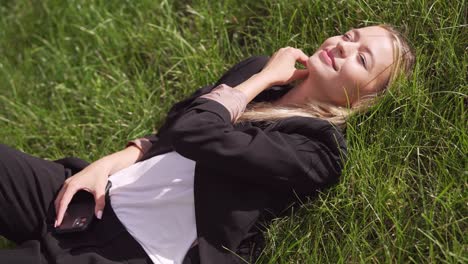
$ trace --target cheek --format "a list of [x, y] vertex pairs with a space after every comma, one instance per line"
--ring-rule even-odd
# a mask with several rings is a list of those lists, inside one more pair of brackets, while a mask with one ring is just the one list
[[340, 36], [333, 36], [335, 37], [331, 37], [325, 40], [322, 44], [319, 49], [322, 49], [328, 46], [336, 46], [336, 45], [340, 38]]
[[358, 70], [350, 65], [343, 65], [339, 74], [333, 78], [326, 80], [320, 80], [322, 85], [327, 88], [324, 91], [329, 99], [336, 104], [343, 106], [345, 106], [349, 103], [353, 104], [360, 96], [358, 87], [363, 83], [361, 79], [362, 75]]
[[342, 75], [338, 75], [330, 76], [326, 71], [322, 72], [321, 71], [320, 67], [313, 75], [309, 75], [314, 86], [324, 100], [333, 104], [338, 105], [346, 105], [347, 99], [348, 98], [347, 93], [349, 94], [350, 90], [346, 85], [345, 80]]
[[367, 73], [364, 73], [360, 70], [353, 67], [349, 67], [351, 68], [345, 69], [342, 72], [341, 79], [340, 81], [345, 88], [346, 88], [346, 92], [352, 103], [353, 102], [355, 101], [363, 95], [361, 91], [364, 91], [364, 87], [366, 84], [367, 79], [368, 75]]

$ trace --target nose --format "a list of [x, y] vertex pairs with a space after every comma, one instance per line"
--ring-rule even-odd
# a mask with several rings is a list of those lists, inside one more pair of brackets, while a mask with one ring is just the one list
[[356, 45], [353, 45], [356, 43], [347, 42], [343, 41], [339, 41], [336, 46], [337, 49], [340, 56], [340, 57], [344, 58], [348, 56], [356, 49]]

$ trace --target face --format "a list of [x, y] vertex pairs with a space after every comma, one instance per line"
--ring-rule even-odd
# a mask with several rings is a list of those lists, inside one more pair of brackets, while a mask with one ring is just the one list
[[374, 26], [349, 30], [345, 34], [328, 38], [320, 47], [309, 59], [307, 63], [307, 67], [310, 72], [307, 80], [314, 91], [310, 91], [315, 99], [331, 103], [335, 105], [343, 106], [352, 105], [364, 96], [374, 93], [385, 84], [390, 75], [390, 67], [393, 61], [393, 43], [391, 33], [379, 26]]

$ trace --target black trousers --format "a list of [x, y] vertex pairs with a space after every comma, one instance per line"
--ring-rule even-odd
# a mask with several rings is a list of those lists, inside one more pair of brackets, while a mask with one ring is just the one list
[[[16, 264], [21, 263], [67, 263], [100, 263], [104, 264], [127, 263], [153, 263], [149, 257], [135, 239], [129, 234], [113, 212], [109, 197], [106, 195], [106, 204], [103, 214], [102, 220], [95, 220], [87, 231], [70, 234], [56, 234], [52, 231], [55, 218], [54, 200], [65, 179], [73, 173], [73, 169], [65, 167], [59, 163], [38, 158], [0, 144], [0, 235], [16, 243], [18, 247], [11, 249], [0, 249], [0, 263]], [[188, 253], [183, 264], [199, 263], [198, 248], [194, 247]]]

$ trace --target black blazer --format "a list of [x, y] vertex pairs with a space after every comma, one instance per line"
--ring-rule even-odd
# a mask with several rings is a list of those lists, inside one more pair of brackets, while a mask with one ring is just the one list
[[[152, 143], [152, 147], [143, 155], [142, 160], [175, 150], [181, 155], [196, 162], [194, 184], [194, 194], [199, 257], [202, 264], [243, 263], [233, 252], [239, 253], [242, 245], [253, 232], [261, 230], [259, 224], [279, 215], [295, 199], [313, 195], [317, 189], [326, 187], [338, 181], [347, 152], [345, 140], [340, 129], [321, 119], [295, 116], [271, 123], [261, 122], [246, 122], [233, 125], [230, 120], [230, 114], [224, 106], [213, 100], [198, 97], [209, 92], [219, 84], [224, 83], [233, 87], [241, 83], [262, 69], [268, 61], [268, 57], [260, 56], [249, 58], [239, 63], [226, 72], [217, 83], [198, 89], [189, 97], [177, 103], [170, 109], [165, 122], [156, 134], [146, 136]], [[292, 86], [273, 86], [259, 94], [253, 101], [259, 102], [273, 100], [285, 94]]]
[[[233, 87], [241, 83], [262, 69], [268, 61], [268, 57], [261, 56], [250, 58], [239, 63], [226, 72], [217, 83], [199, 89], [188, 98], [174, 105], [169, 112], [166, 121], [156, 134], [146, 136], [154, 144], [141, 160], [174, 150], [184, 157], [196, 161], [194, 187], [196, 220], [200, 259], [202, 264], [242, 263], [232, 252], [237, 252], [240, 245], [259, 218], [265, 219], [265, 213], [274, 218], [290, 203], [294, 196], [302, 197], [313, 194], [318, 189], [337, 183], [347, 151], [343, 133], [336, 127], [321, 119], [304, 117], [291, 117], [272, 124], [261, 122], [248, 122], [232, 125], [228, 110], [216, 101], [198, 97], [209, 92], [218, 85], [224, 83]], [[275, 86], [260, 93], [254, 100], [255, 102], [274, 100], [285, 94], [292, 86]]]

